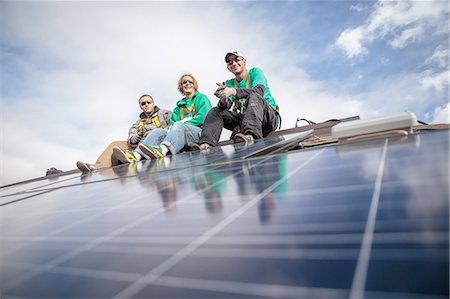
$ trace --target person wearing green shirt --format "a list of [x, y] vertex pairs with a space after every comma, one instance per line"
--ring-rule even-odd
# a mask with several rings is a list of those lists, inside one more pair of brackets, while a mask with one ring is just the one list
[[250, 142], [256, 139], [262, 138], [271, 132], [277, 129], [280, 119], [277, 110], [277, 105], [272, 95], [266, 78], [261, 69], [255, 67], [248, 70], [246, 66], [246, 59], [238, 51], [228, 52], [225, 57], [227, 68], [235, 77], [219, 84], [215, 94], [219, 99], [217, 106], [211, 109], [206, 117], [201, 138], [199, 144], [194, 145], [192, 149], [203, 150], [207, 149], [211, 146], [217, 146], [223, 128], [239, 133], [235, 134], [233, 138], [234, 142]]
[[147, 159], [162, 158], [170, 154], [178, 154], [185, 146], [190, 147], [195, 143], [199, 142], [203, 123], [208, 112], [212, 106], [208, 97], [198, 91], [198, 85], [197, 81], [193, 75], [187, 73], [182, 75], [178, 81], [178, 91], [185, 97], [178, 101], [175, 108], [173, 109], [170, 121], [171, 125], [168, 130], [160, 129], [155, 129], [140, 143], [135, 151], [129, 151], [118, 148], [114, 148], [114, 155], [123, 163], [139, 161], [143, 158]]

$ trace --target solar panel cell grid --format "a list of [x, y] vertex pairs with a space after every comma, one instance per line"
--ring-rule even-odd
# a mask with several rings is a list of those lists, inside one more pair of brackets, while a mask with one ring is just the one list
[[239, 145], [204, 153], [185, 153], [157, 162], [151, 161], [71, 178], [51, 185], [41, 184], [43, 193], [36, 192], [28, 199], [24, 187], [6, 190], [15, 198], [23, 200], [2, 206], [1, 278], [2, 296], [14, 298], [70, 297], [77, 298], [396, 298], [447, 298], [449, 293], [448, 226], [449, 213], [448, 168], [448, 134], [430, 133], [404, 141], [385, 139], [244, 160], [240, 158], [259, 147]]

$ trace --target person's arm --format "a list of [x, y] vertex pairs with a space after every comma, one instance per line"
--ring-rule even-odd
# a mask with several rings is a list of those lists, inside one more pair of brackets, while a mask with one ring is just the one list
[[171, 123], [171, 120], [172, 112], [168, 110], [163, 109], [162, 112], [162, 116], [163, 114], [164, 122], [168, 125], [163, 127], [163, 128], [167, 128]]
[[170, 123], [172, 126], [175, 122], [180, 121], [181, 117], [180, 116], [180, 109], [177, 105], [177, 107], [175, 107], [170, 118]]
[[128, 135], [127, 141], [130, 146], [135, 146], [141, 141], [142, 135], [140, 135], [139, 132], [140, 131], [141, 133], [142, 134], [142, 127], [139, 131], [139, 128], [141, 124], [141, 119], [138, 119], [131, 127], [129, 130]]
[[267, 86], [267, 80], [262, 70], [258, 68], [255, 67], [250, 70], [249, 76], [251, 81], [250, 84], [250, 88], [246, 89], [247, 88], [240, 88], [236, 89], [236, 97], [239, 99], [248, 97], [250, 93], [256, 92], [262, 96], [263, 98], [264, 96], [265, 90]]
[[206, 95], [202, 94], [198, 94], [194, 102], [196, 113], [196, 115], [191, 119], [185, 122], [188, 124], [195, 126], [201, 126], [203, 123], [205, 119], [207, 114], [212, 107], [211, 103], [209, 99]]

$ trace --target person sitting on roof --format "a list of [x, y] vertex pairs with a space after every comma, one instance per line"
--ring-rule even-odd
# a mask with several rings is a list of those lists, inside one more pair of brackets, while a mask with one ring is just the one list
[[[210, 110], [205, 120], [201, 138], [199, 144], [195, 144], [192, 149], [197, 150], [205, 150], [212, 146], [217, 146], [223, 127], [238, 133], [232, 136], [234, 142], [250, 142], [254, 139], [263, 138], [272, 131], [276, 130], [280, 119], [277, 110], [277, 105], [272, 95], [265, 76], [261, 69], [254, 67], [247, 71], [246, 60], [239, 52], [235, 51], [226, 53], [225, 60], [229, 71], [234, 74], [235, 78], [230, 79], [223, 83], [219, 84], [215, 94], [219, 99], [217, 106]], [[232, 111], [228, 110], [235, 104]]]
[[120, 161], [113, 156], [113, 148], [117, 147], [126, 150], [132, 150], [136, 148], [140, 141], [144, 139], [150, 132], [156, 129], [167, 129], [170, 124], [170, 120], [172, 113], [171, 111], [157, 107], [152, 96], [145, 94], [139, 98], [139, 105], [143, 112], [139, 115], [139, 119], [129, 129], [127, 141], [114, 141], [108, 146], [98, 158], [94, 165], [92, 164], [80, 161], [77, 162], [77, 168], [84, 173], [96, 170], [97, 169], [106, 168], [120, 164]]
[[187, 73], [182, 75], [178, 81], [178, 89], [184, 98], [177, 102], [170, 119], [171, 125], [167, 131], [163, 129], [155, 129], [141, 142], [135, 151], [131, 151], [117, 147], [113, 149], [115, 157], [120, 161], [124, 163], [129, 163], [138, 161], [143, 158], [148, 159], [165, 157], [169, 154], [177, 154], [186, 146], [190, 148], [193, 144], [199, 142], [203, 123], [208, 112], [212, 106], [208, 97], [198, 91], [198, 85], [197, 81], [193, 75]]

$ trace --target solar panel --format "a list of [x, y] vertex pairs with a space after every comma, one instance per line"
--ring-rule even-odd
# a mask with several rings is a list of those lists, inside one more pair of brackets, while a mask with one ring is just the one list
[[241, 158], [277, 142], [281, 139], [258, 140], [252, 145], [239, 144], [215, 148], [208, 152], [188, 152], [157, 161], [146, 161], [132, 165], [124, 165], [86, 175], [70, 175], [53, 182], [45, 181], [1, 189], [1, 290], [2, 298], [356, 298], [449, 298], [449, 131], [410, 135], [407, 139], [392, 138], [372, 140], [246, 159]]

